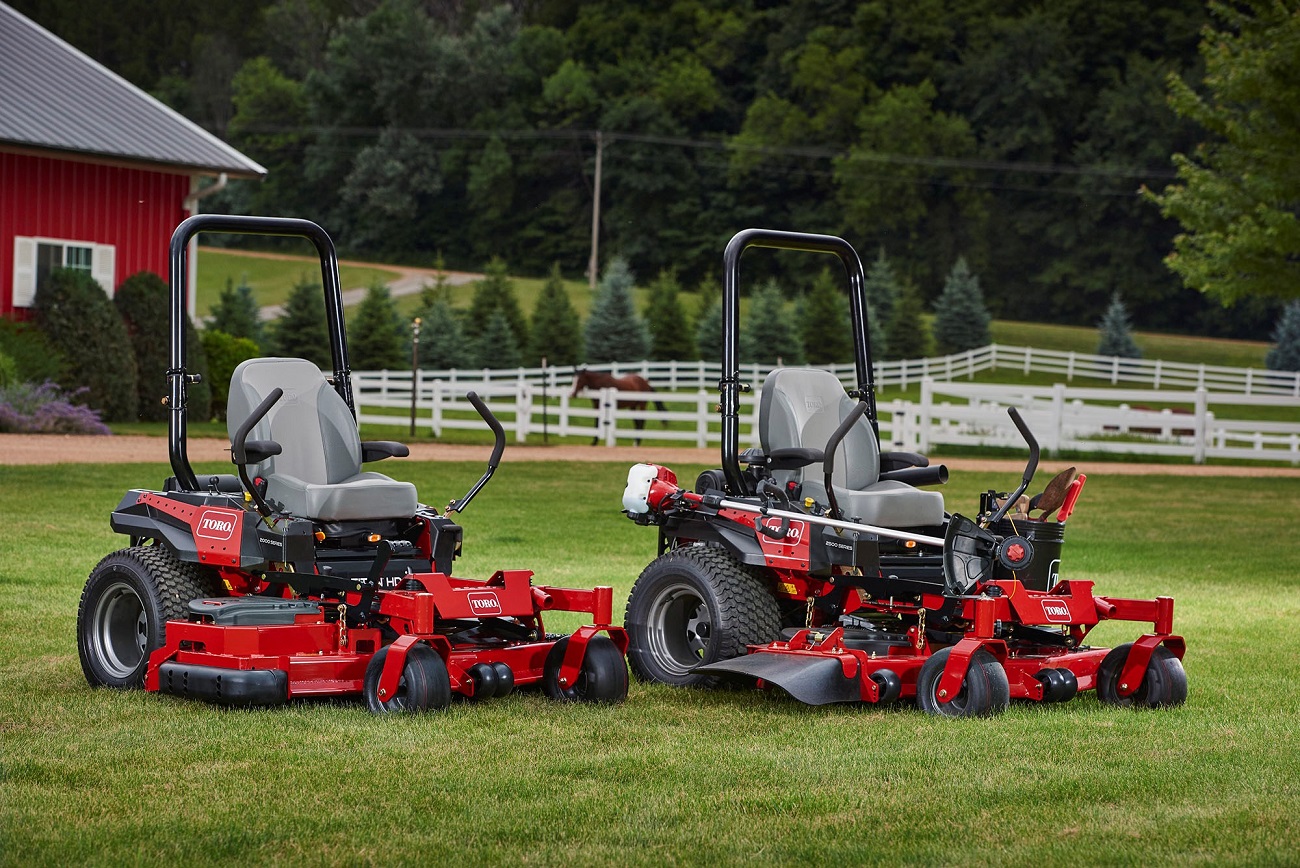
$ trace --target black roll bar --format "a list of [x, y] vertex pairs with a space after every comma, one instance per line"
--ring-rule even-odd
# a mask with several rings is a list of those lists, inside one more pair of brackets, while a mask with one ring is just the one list
[[199, 214], [184, 220], [173, 233], [169, 249], [170, 323], [170, 360], [168, 372], [169, 452], [171, 466], [179, 487], [186, 491], [196, 491], [199, 487], [187, 454], [187, 387], [196, 380], [185, 368], [188, 277], [188, 244], [200, 232], [302, 237], [312, 242], [319, 255], [333, 369], [333, 386], [355, 416], [350, 374], [337, 255], [333, 241], [319, 225], [304, 219], [210, 214]]
[[731, 238], [724, 253], [722, 376], [720, 380], [722, 437], [722, 467], [729, 489], [738, 496], [750, 494], [739, 466], [739, 395], [742, 389], [739, 379], [738, 345], [739, 329], [739, 261], [746, 248], [757, 247], [830, 254], [838, 257], [847, 274], [857, 382], [853, 395], [866, 403], [868, 419], [878, 438], [878, 426], [863, 265], [855, 249], [844, 239], [834, 236], [763, 229], [745, 229]]

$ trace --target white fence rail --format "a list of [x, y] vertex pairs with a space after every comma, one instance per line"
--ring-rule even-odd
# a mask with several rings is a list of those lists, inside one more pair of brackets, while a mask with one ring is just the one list
[[[882, 442], [898, 449], [926, 452], [942, 445], [1022, 446], [1006, 416], [1006, 406], [1018, 406], [1045, 450], [1175, 456], [1202, 463], [1208, 458], [1284, 461], [1300, 465], [1300, 402], [1288, 396], [1202, 390], [1035, 386], [944, 382], [923, 379], [920, 402], [882, 400], [879, 409]], [[575, 397], [565, 383], [557, 389], [523, 380], [451, 381], [421, 377], [416, 398], [415, 425], [440, 437], [448, 429], [481, 429], [483, 425], [464, 396], [469, 389], [477, 391], [519, 443], [544, 433], [558, 437], [583, 436], [608, 446], [649, 438], [703, 447], [719, 443], [721, 436], [716, 394], [700, 387], [692, 391], [631, 393], [607, 389], [586, 391]], [[410, 417], [412, 383], [409, 373], [358, 374], [353, 384], [362, 425], [406, 425]], [[740, 396], [742, 445], [758, 445], [758, 410], [761, 388]], [[1223, 418], [1232, 406], [1283, 407], [1291, 417], [1287, 422]]]
[[[883, 390], [896, 387], [905, 389], [927, 378], [946, 381], [972, 377], [976, 373], [993, 370], [1013, 370], [1047, 374], [1070, 383], [1077, 379], [1119, 384], [1139, 384], [1155, 389], [1205, 389], [1212, 392], [1234, 392], [1250, 395], [1287, 395], [1300, 399], [1300, 372], [1280, 372], [1257, 369], [1133, 359], [994, 344], [959, 354], [914, 360], [878, 362], [875, 366], [876, 384]], [[722, 371], [718, 362], [686, 361], [646, 361], [592, 365], [589, 369], [621, 375], [635, 373], [647, 378], [656, 390], [715, 389]], [[557, 394], [571, 385], [575, 369], [569, 365], [544, 368], [420, 371], [421, 380], [441, 380], [458, 389], [528, 382]], [[384, 389], [385, 381], [410, 395], [410, 371], [359, 372], [369, 388]], [[740, 377], [757, 387], [771, 368], [765, 365], [741, 365]], [[827, 365], [846, 385], [856, 385], [853, 364]]]

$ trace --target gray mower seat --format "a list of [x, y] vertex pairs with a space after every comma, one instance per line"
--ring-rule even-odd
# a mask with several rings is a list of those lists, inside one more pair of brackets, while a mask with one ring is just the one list
[[[880, 448], [869, 422], [864, 416], [845, 437], [836, 456], [832, 481], [838, 505], [845, 516], [872, 525], [895, 528], [909, 528], [941, 525], [944, 517], [944, 503], [941, 493], [924, 491], [899, 481], [880, 481]], [[760, 404], [760, 440], [763, 452], [789, 447], [824, 448], [833, 433], [855, 404], [836, 377], [826, 370], [787, 368], [774, 370], [764, 382]], [[825, 503], [824, 464], [816, 463], [796, 471], [777, 471], [772, 475], [782, 484], [792, 480], [803, 485], [803, 494]]]
[[250, 433], [249, 440], [274, 440], [282, 446], [281, 454], [249, 467], [250, 475], [263, 477], [267, 483], [265, 498], [290, 515], [322, 522], [403, 518], [413, 516], [418, 506], [416, 487], [375, 472], [362, 472], [362, 451], [357, 423], [350, 409], [313, 363], [301, 359], [257, 358], [240, 363], [232, 374], [227, 408], [228, 430], [231, 438], [257, 405], [278, 386], [285, 393]]

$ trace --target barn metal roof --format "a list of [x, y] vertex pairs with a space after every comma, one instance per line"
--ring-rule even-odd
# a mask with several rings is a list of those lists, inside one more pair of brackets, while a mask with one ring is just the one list
[[223, 172], [240, 177], [261, 177], [267, 170], [248, 157], [0, 1], [0, 145], [68, 152], [105, 158], [164, 165], [199, 172]]

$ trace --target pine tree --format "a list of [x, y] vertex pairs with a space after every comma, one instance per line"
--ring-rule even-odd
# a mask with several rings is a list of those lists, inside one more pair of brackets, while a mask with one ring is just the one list
[[879, 358], [897, 358], [888, 354], [887, 337], [886, 337], [893, 314], [895, 302], [900, 293], [898, 280], [882, 248], [867, 273], [864, 286], [868, 308], [869, 336], [873, 354]]
[[798, 311], [799, 332], [807, 361], [812, 364], [821, 365], [853, 361], [852, 332], [848, 321], [849, 305], [844, 293], [840, 291], [830, 269], [823, 269], [801, 301]]
[[937, 351], [942, 354], [958, 353], [985, 346], [991, 342], [989, 328], [991, 317], [985, 305], [978, 277], [971, 273], [964, 258], [959, 258], [948, 275], [943, 291], [934, 304], [935, 316], [932, 331]]
[[742, 362], [758, 362], [768, 364], [794, 365], [803, 364], [803, 350], [794, 325], [794, 319], [787, 309], [785, 295], [775, 280], [767, 280], [759, 286], [752, 296], [748, 312], [743, 325], [739, 349]]
[[449, 288], [440, 274], [438, 283], [432, 286], [425, 285], [421, 293], [422, 305], [416, 315], [421, 319], [418, 361], [420, 368], [426, 370], [442, 370], [472, 367], [477, 358], [477, 349], [465, 335], [460, 318], [452, 306]]
[[404, 369], [409, 367], [407, 330], [399, 316], [388, 287], [376, 279], [368, 288], [366, 295], [348, 325], [350, 365], [357, 370]]
[[273, 354], [281, 357], [306, 359], [313, 362], [325, 371], [332, 370], [333, 364], [330, 352], [328, 332], [320, 284], [301, 277], [293, 287], [278, 320], [272, 325], [269, 343]]
[[1100, 338], [1096, 354], [1103, 356], [1116, 356], [1122, 358], [1141, 358], [1142, 354], [1132, 337], [1128, 314], [1118, 291], [1116, 291], [1098, 327]]
[[723, 322], [721, 292], [715, 281], [702, 284], [699, 294], [700, 298], [700, 309], [696, 318], [695, 339], [698, 356], [705, 361], [716, 362], [721, 359], [723, 338]]
[[497, 310], [502, 312], [511, 328], [516, 348], [528, 346], [528, 331], [527, 322], [517, 299], [512, 281], [508, 277], [506, 263], [498, 257], [493, 257], [486, 267], [484, 279], [476, 283], [469, 313], [464, 325], [466, 335], [477, 339], [485, 330], [493, 312]]
[[531, 340], [528, 364], [539, 364], [542, 358], [546, 359], [548, 365], [577, 365], [582, 359], [584, 354], [580, 320], [565, 288], [558, 263], [554, 263], [550, 276], [538, 297], [530, 328]]
[[477, 366], [482, 368], [505, 369], [520, 367], [521, 362], [521, 353], [512, 328], [504, 311], [499, 309], [492, 311], [486, 327], [477, 339]]
[[890, 318], [886, 327], [884, 342], [887, 351], [883, 358], [890, 359], [919, 359], [929, 355], [931, 344], [930, 334], [924, 319], [924, 307], [917, 290], [913, 286], [903, 285], [895, 297]]
[[626, 261], [616, 256], [607, 267], [585, 328], [587, 360], [593, 363], [616, 361], [626, 362], [643, 360], [647, 357], [650, 345], [649, 333], [644, 322], [635, 310], [632, 292], [634, 278]]
[[650, 358], [656, 360], [682, 360], [695, 358], [695, 343], [680, 296], [680, 285], [673, 271], [663, 270], [650, 287], [650, 299], [646, 318], [651, 337]]
[[260, 346], [264, 341], [265, 337], [259, 309], [253, 291], [244, 278], [237, 287], [233, 286], [233, 281], [229, 279], [216, 304], [212, 307], [208, 322], [208, 327], [236, 337], [248, 338]]
[[1284, 371], [1300, 371], [1300, 300], [1289, 302], [1284, 308], [1273, 335], [1275, 346], [1266, 356], [1266, 367], [1271, 370]]

